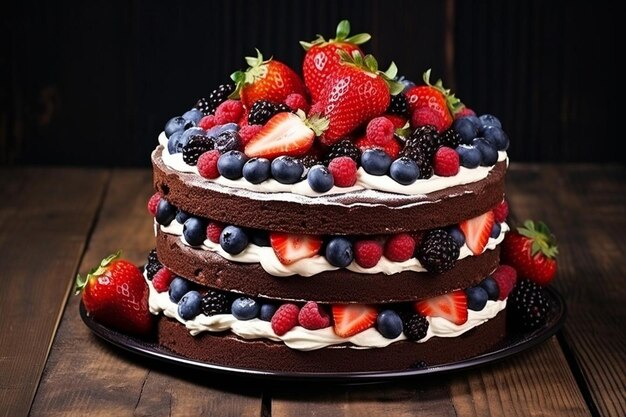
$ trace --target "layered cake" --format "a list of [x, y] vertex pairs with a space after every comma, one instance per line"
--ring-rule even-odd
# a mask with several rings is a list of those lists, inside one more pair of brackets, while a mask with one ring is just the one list
[[499, 120], [490, 114], [476, 115], [427, 71], [418, 83], [398, 75], [394, 63], [383, 73], [372, 56], [364, 54], [359, 45], [370, 38], [365, 33], [349, 37], [349, 25], [343, 20], [334, 39], [301, 43], [305, 50], [301, 76], [276, 58], [264, 59], [260, 52], [246, 59], [249, 68], [233, 73], [231, 82], [219, 86], [189, 110], [167, 122], [152, 156], [155, 191], [147, 206], [155, 219], [156, 248], [149, 256], [144, 272], [150, 312], [156, 316], [155, 332], [159, 344], [178, 355], [218, 365], [267, 371], [324, 372], [399, 370], [463, 360], [489, 350], [506, 335], [507, 300], [516, 283], [515, 269], [500, 264], [500, 245], [508, 231], [505, 180], [509, 140]]

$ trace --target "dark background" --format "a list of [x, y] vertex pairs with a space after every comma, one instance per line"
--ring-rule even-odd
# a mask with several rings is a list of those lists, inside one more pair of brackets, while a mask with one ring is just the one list
[[243, 57], [254, 53], [254, 47], [294, 67], [298, 71], [304, 54], [297, 40], [313, 40], [318, 32], [332, 38], [337, 22], [345, 17], [352, 22], [352, 33], [369, 32], [374, 37], [363, 49], [375, 55], [384, 69], [394, 59], [402, 74], [417, 81], [430, 66], [463, 101], [480, 113], [496, 113], [513, 141], [509, 153], [513, 161], [554, 162], [624, 162], [624, 156], [610, 147], [624, 135], [617, 136], [616, 122], [623, 103], [616, 59], [619, 27], [617, 2], [473, 0], [383, 1], [243, 1], [76, 1], [46, 2], [23, 0], [2, 3], [0, 14], [0, 164], [57, 164], [114, 166], [148, 166], [149, 155], [166, 120], [184, 112], [245, 63]]

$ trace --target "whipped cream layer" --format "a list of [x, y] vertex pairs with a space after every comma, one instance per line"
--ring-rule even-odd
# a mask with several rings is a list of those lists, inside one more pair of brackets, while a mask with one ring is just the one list
[[[201, 246], [190, 246], [183, 237], [183, 225], [174, 220], [167, 226], [160, 225], [161, 232], [178, 236], [183, 244], [199, 250], [205, 250], [213, 252], [232, 262], [245, 263], [259, 263], [268, 274], [281, 277], [297, 275], [307, 277], [315, 275], [320, 273], [339, 269], [328, 262], [325, 257], [320, 255], [300, 260], [289, 265], [282, 264], [271, 247], [261, 247], [251, 243], [239, 254], [233, 255], [223, 250], [219, 244], [206, 239]], [[362, 274], [375, 274], [382, 273], [388, 275], [396, 274], [406, 271], [427, 272], [416, 257], [403, 262], [393, 262], [383, 256], [379, 262], [373, 268], [363, 268], [354, 261], [345, 269]], [[484, 251], [494, 249], [503, 241], [505, 233], [510, 229], [506, 223], [502, 223], [500, 235], [496, 238], [490, 238]], [[466, 244], [460, 249], [459, 260], [474, 255]], [[155, 221], [155, 228], [159, 226]]]
[[[242, 178], [234, 181], [221, 176], [215, 179], [205, 179], [200, 177], [196, 166], [190, 166], [183, 161], [182, 153], [170, 154], [167, 147], [167, 139], [163, 131], [159, 136], [159, 144], [163, 147], [161, 157], [164, 164], [169, 168], [179, 172], [196, 174], [205, 181], [234, 189], [245, 190], [261, 194], [270, 193], [273, 200], [292, 201], [298, 201], [297, 196], [314, 197], [325, 196], [355, 192], [374, 191], [410, 196], [423, 195], [451, 187], [477, 182], [485, 179], [493, 168], [493, 166], [486, 167], [480, 166], [472, 169], [461, 167], [457, 175], [449, 177], [443, 177], [435, 175], [428, 179], [418, 179], [413, 184], [407, 185], [400, 184], [388, 176], [377, 176], [368, 174], [362, 167], [358, 167], [356, 184], [351, 187], [339, 187], [335, 186], [325, 193], [319, 193], [311, 189], [306, 179], [295, 184], [283, 184], [273, 179], [269, 179], [259, 184], [253, 184]], [[498, 151], [498, 162], [504, 161], [508, 162], [507, 153], [503, 151]], [[368, 198], [377, 197], [376, 194], [362, 196]]]
[[[159, 293], [154, 289], [152, 282], [146, 279], [150, 291], [149, 300], [149, 308], [152, 314], [158, 315], [162, 313], [167, 317], [174, 319], [185, 325], [193, 336], [205, 332], [218, 332], [229, 331], [245, 339], [267, 339], [278, 342], [282, 342], [289, 347], [296, 350], [309, 351], [323, 348], [334, 345], [349, 343], [349, 347], [359, 349], [382, 348], [400, 340], [408, 340], [403, 333], [395, 339], [386, 339], [374, 328], [370, 328], [351, 337], [343, 338], [336, 335], [332, 327], [316, 330], [308, 330], [298, 325], [282, 336], [276, 335], [271, 327], [271, 323], [257, 319], [253, 319], [244, 321], [236, 319], [232, 314], [220, 314], [212, 316], [201, 314], [190, 320], [184, 320], [178, 313], [178, 305], [170, 300], [167, 292]], [[483, 310], [479, 311], [468, 310], [468, 321], [461, 325], [457, 325], [441, 317], [426, 317], [429, 327], [426, 336], [416, 343], [423, 343], [434, 337], [456, 337], [484, 323], [495, 316], [506, 307], [506, 300], [491, 301], [490, 299]]]

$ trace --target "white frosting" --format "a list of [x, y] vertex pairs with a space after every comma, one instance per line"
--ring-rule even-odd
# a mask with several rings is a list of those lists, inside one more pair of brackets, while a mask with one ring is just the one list
[[[289, 265], [285, 265], [281, 263], [271, 247], [262, 247], [250, 243], [241, 253], [234, 255], [228, 253], [218, 244], [206, 239], [202, 245], [194, 248], [201, 250], [206, 250], [216, 253], [230, 261], [241, 263], [260, 263], [263, 269], [270, 275], [282, 277], [296, 275], [307, 277], [315, 275], [319, 273], [339, 269], [329, 263], [324, 256], [319, 255], [301, 260]], [[388, 275], [396, 274], [404, 271], [425, 272], [426, 270], [415, 257], [403, 262], [393, 262], [383, 256], [376, 266], [369, 268], [363, 268], [353, 261], [346, 269], [363, 274], [373, 274], [382, 273]], [[160, 226], [162, 231], [169, 234], [179, 236], [184, 245], [190, 246], [182, 235], [183, 225], [174, 220], [167, 226]], [[497, 245], [501, 243], [505, 234], [510, 229], [506, 223], [502, 223], [500, 235], [496, 238], [490, 238], [484, 251], [495, 249]], [[473, 255], [468, 246], [464, 245], [460, 250], [459, 260]]]
[[[388, 339], [382, 336], [374, 327], [347, 338], [343, 338], [336, 335], [332, 327], [316, 330], [308, 330], [298, 325], [280, 337], [271, 329], [271, 323], [257, 319], [243, 321], [236, 319], [232, 314], [223, 314], [208, 316], [201, 314], [190, 320], [185, 320], [178, 315], [178, 305], [170, 300], [168, 292], [158, 293], [154, 288], [151, 281], [146, 280], [150, 290], [149, 301], [149, 306], [151, 313], [157, 315], [161, 313], [182, 323], [190, 332], [194, 336], [202, 332], [220, 332], [229, 330], [240, 337], [247, 339], [269, 339], [277, 342], [281, 341], [294, 350], [309, 351], [340, 344], [350, 343], [352, 348], [381, 348], [397, 341], [406, 340], [406, 336], [402, 334], [394, 339]], [[456, 337], [482, 324], [495, 316], [506, 307], [506, 300], [500, 301], [493, 301], [489, 300], [483, 310], [479, 311], [468, 310], [468, 321], [461, 325], [457, 325], [441, 317], [426, 317], [429, 327], [426, 336], [417, 343], [423, 343], [433, 337]]]

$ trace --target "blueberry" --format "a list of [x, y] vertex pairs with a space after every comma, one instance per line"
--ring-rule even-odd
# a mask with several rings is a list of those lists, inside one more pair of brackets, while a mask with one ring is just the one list
[[180, 300], [178, 306], [178, 312], [179, 316], [185, 320], [190, 320], [200, 314], [201, 310], [202, 301], [202, 297], [198, 292], [194, 290], [186, 293]]
[[495, 145], [498, 150], [503, 151], [508, 149], [509, 144], [509, 140], [508, 136], [501, 128], [493, 126], [487, 126], [482, 133], [483, 137], [488, 141], [494, 145]]
[[175, 132], [169, 137], [167, 145], [168, 151], [170, 154], [174, 154], [180, 152], [178, 149], [182, 150], [182, 146], [179, 147], [179, 143], [182, 136], [183, 131], [178, 131], [176, 132]]
[[243, 174], [243, 167], [247, 160], [246, 155], [239, 151], [234, 151], [234, 150], [225, 153], [219, 157], [217, 164], [219, 173], [226, 178], [234, 180], [241, 178]]
[[219, 134], [215, 139], [215, 148], [221, 153], [225, 153], [231, 151], [238, 151], [242, 149], [242, 142], [238, 132], [233, 130], [226, 130]]
[[168, 292], [170, 300], [175, 303], [178, 303], [179, 300], [192, 289], [192, 284], [184, 278], [176, 276], [172, 281], [169, 288]]
[[468, 309], [476, 311], [482, 310], [485, 306], [487, 302], [489, 297], [487, 292], [482, 286], [479, 286], [466, 289]]
[[480, 123], [484, 130], [484, 126], [494, 126], [502, 129], [502, 125], [498, 118], [492, 115], [488, 114], [484, 114], [479, 117]]
[[466, 117], [457, 119], [453, 122], [452, 127], [461, 137], [461, 143], [466, 144], [470, 144], [475, 137], [477, 137], [478, 132], [478, 128], [469, 117]]
[[501, 232], [501, 224], [496, 222], [494, 222], [491, 232], [490, 237], [495, 239], [498, 238]]
[[469, 145], [460, 145], [456, 148], [456, 152], [459, 154], [460, 160], [460, 165], [467, 168], [475, 168], [479, 166], [482, 162], [482, 158], [481, 154], [479, 150], [473, 146]]
[[186, 121], [192, 121], [196, 126], [203, 117], [203, 113], [199, 110], [194, 108], [184, 113], [182, 116]]
[[498, 152], [495, 146], [494, 146], [484, 138], [480, 137], [473, 140], [473, 146], [479, 150], [481, 157], [481, 166], [492, 166], [497, 162], [498, 158]]
[[259, 319], [263, 320], [264, 321], [271, 321], [271, 320], [277, 309], [276, 305], [272, 304], [262, 304], [260, 308]]
[[287, 156], [280, 156], [272, 161], [271, 166], [271, 173], [274, 179], [283, 184], [294, 184], [300, 180], [304, 171], [304, 167], [299, 159]]
[[184, 119], [184, 118], [179, 116], [171, 119], [167, 122], [164, 128], [165, 135], [169, 138], [173, 133], [177, 132], [181, 132], [191, 127], [195, 126], [195, 123]]
[[266, 180], [270, 177], [271, 163], [268, 159], [262, 158], [252, 158], [245, 163], [243, 167], [243, 177], [249, 182], [253, 184], [258, 184]]
[[447, 229], [448, 233], [453, 239], [457, 244], [460, 248], [461, 247], [465, 244], [465, 240], [466, 240], [464, 235], [460, 228], [457, 226], [453, 226]]
[[183, 235], [187, 243], [192, 246], [199, 246], [203, 243], [206, 238], [206, 222], [202, 219], [194, 217], [190, 217], [183, 225]]
[[161, 198], [158, 204], [157, 209], [155, 216], [157, 223], [164, 226], [168, 226], [171, 222], [176, 216], [177, 209], [165, 199]]
[[352, 244], [348, 239], [341, 237], [335, 237], [330, 240], [326, 247], [325, 256], [328, 262], [332, 265], [338, 267], [347, 267], [354, 260], [354, 254]]
[[179, 209], [177, 212], [176, 217], [175, 217], [178, 223], [183, 224], [191, 217], [191, 214], [185, 211]]
[[478, 285], [482, 288], [487, 292], [489, 300], [497, 300], [499, 296], [499, 288], [496, 281], [490, 276], [488, 276]]
[[395, 339], [402, 333], [403, 329], [403, 325], [402, 321], [400, 317], [395, 311], [389, 310], [384, 310], [378, 314], [376, 323], [376, 327], [379, 332], [384, 337], [388, 339]]
[[249, 241], [257, 246], [263, 247], [267, 247], [271, 246], [269, 238], [269, 234], [267, 231], [259, 229], [248, 229], [247, 233], [249, 237]]
[[225, 227], [222, 231], [220, 238], [220, 244], [223, 250], [230, 254], [234, 255], [239, 253], [243, 251], [248, 244], [248, 236], [242, 228], [235, 226], [231, 225]]
[[234, 123], [228, 123], [221, 125], [217, 125], [213, 127], [207, 131], [207, 136], [209, 136], [215, 138], [222, 133], [226, 131], [231, 131], [238, 132], [239, 128], [238, 124]]
[[386, 175], [392, 163], [391, 157], [381, 149], [369, 149], [362, 153], [361, 160], [361, 165], [366, 172], [372, 175], [379, 176]]
[[395, 79], [403, 85], [403, 89], [402, 92], [405, 93], [412, 88], [416, 86], [415, 82], [412, 81], [407, 79], [403, 76], [400, 76]]
[[466, 116], [462, 118], [469, 120], [474, 126], [477, 131], [479, 130], [482, 124], [482, 123], [477, 116]]
[[403, 185], [407, 185], [411, 184], [415, 182], [419, 176], [420, 172], [419, 168], [416, 162], [408, 157], [402, 157], [395, 160], [391, 165], [389, 169], [390, 176], [397, 182]]
[[334, 179], [328, 168], [322, 165], [316, 165], [311, 168], [308, 173], [307, 177], [307, 181], [312, 190], [319, 193], [323, 193], [329, 191], [334, 185]]
[[253, 299], [246, 297], [241, 297], [236, 299], [233, 303], [231, 307], [231, 312], [233, 316], [239, 320], [249, 320], [255, 318], [258, 314], [260, 309], [259, 304]]

